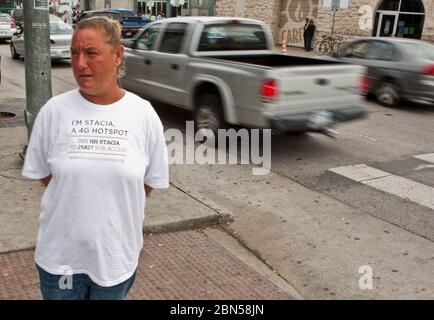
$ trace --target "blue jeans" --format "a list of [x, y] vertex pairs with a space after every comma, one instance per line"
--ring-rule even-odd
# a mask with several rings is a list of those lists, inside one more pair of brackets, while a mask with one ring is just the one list
[[85, 274], [73, 274], [70, 279], [57, 275], [50, 274], [38, 266], [36, 264], [40, 279], [40, 287], [43, 299], [46, 300], [123, 300], [127, 295], [135, 280], [136, 272], [134, 272], [133, 276], [124, 282], [112, 287], [103, 287], [96, 284]]
[[312, 48], [312, 43], [313, 35], [309, 33], [307, 33], [306, 36], [305, 40], [306, 44], [306, 50], [311, 50]]

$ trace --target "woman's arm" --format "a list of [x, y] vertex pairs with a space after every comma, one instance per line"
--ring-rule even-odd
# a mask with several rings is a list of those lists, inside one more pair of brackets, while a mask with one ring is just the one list
[[48, 186], [49, 183], [52, 177], [52, 175], [50, 175], [42, 179], [40, 179], [40, 180], [45, 187]]
[[146, 196], [149, 197], [153, 189], [153, 188], [145, 184], [144, 187]]

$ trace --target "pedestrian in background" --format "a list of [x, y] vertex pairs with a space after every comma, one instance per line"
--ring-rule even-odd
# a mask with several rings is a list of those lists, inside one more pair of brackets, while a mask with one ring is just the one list
[[308, 46], [307, 48], [307, 27], [309, 23], [309, 18], [306, 18], [305, 21], [305, 23], [303, 27], [303, 32], [304, 46], [304, 50], [307, 50]]
[[162, 123], [150, 103], [118, 86], [118, 75], [122, 73], [124, 48], [121, 42], [121, 25], [105, 17], [94, 17], [79, 21], [74, 32], [71, 49], [71, 61], [73, 72], [79, 88], [52, 98], [42, 107], [35, 121], [28, 146], [22, 175], [32, 179], [40, 179], [46, 187], [41, 204], [40, 226], [35, 253], [35, 261], [39, 272], [41, 292], [44, 299], [124, 299], [134, 281], [143, 242], [142, 231], [146, 198], [154, 188], [168, 188], [168, 158]]
[[312, 49], [312, 43], [315, 31], [315, 27], [313, 19], [310, 19], [309, 22], [306, 27], [306, 51], [311, 51]]
[[161, 11], [160, 11], [157, 16], [156, 20], [159, 21], [160, 20], [164, 20], [165, 18], [164, 13]]

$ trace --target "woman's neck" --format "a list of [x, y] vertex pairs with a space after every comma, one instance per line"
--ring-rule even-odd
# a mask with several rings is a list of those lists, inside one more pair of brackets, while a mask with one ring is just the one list
[[117, 87], [113, 90], [112, 90], [106, 94], [102, 95], [103, 94], [95, 94], [87, 93], [83, 91], [80, 89], [80, 93], [84, 98], [92, 103], [102, 105], [109, 105], [114, 103], [122, 99], [125, 94], [125, 91], [119, 87]]

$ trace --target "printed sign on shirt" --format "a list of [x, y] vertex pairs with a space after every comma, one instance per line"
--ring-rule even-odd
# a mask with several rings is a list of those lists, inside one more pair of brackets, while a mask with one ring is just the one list
[[101, 120], [88, 119], [84, 120], [74, 120], [71, 122], [70, 141], [68, 151], [69, 159], [93, 160], [108, 161], [115, 161], [124, 163], [127, 155], [128, 143], [128, 130], [118, 128], [112, 120]]

